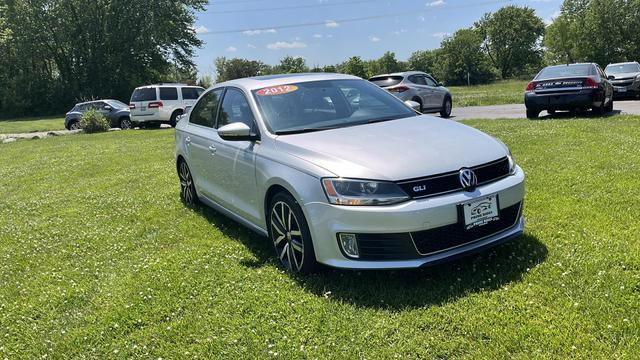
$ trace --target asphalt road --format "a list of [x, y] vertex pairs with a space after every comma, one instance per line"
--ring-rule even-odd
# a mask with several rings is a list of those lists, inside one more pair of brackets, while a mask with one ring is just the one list
[[[524, 104], [514, 104], [510, 105], [480, 106], [453, 108], [451, 119], [456, 120], [479, 119], [526, 118], [526, 110]], [[640, 101], [636, 100], [614, 101], [614, 113], [640, 115]], [[545, 111], [540, 114], [541, 117], [548, 117]], [[563, 113], [559, 113], [555, 116], [562, 117]]]

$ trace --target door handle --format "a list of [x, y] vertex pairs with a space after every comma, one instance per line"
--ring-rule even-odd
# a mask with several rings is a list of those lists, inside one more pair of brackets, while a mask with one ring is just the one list
[[186, 146], [190, 146], [191, 142], [191, 141], [190, 137], [186, 137], [185, 140], [185, 142]]
[[214, 145], [210, 145], [208, 148], [211, 153], [211, 155], [215, 155], [215, 154], [217, 150], [217, 149]]

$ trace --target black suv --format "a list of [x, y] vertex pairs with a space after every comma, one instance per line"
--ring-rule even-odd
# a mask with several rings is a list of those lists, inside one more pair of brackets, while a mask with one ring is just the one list
[[72, 130], [80, 129], [80, 119], [84, 113], [90, 110], [95, 110], [102, 114], [110, 121], [111, 127], [118, 127], [124, 130], [131, 128], [130, 110], [128, 105], [116, 100], [98, 100], [94, 101], [76, 104], [73, 109], [68, 112], [65, 117], [65, 128]]

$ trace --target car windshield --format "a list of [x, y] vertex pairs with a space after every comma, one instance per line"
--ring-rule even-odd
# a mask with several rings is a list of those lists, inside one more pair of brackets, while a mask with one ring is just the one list
[[252, 91], [270, 131], [279, 135], [323, 130], [416, 116], [415, 112], [387, 92], [363, 80], [326, 80], [291, 84], [260, 89]]
[[631, 64], [610, 65], [606, 67], [605, 72], [608, 74], [616, 74], [631, 73], [635, 73], [640, 72], [640, 68], [639, 68], [638, 64], [631, 63]]
[[128, 108], [128, 105], [116, 100], [110, 100], [106, 101], [106, 103], [115, 109], [121, 109]]
[[372, 77], [369, 81], [381, 87], [387, 87], [396, 85], [403, 81], [404, 78], [401, 76], [381, 76], [377, 77]]
[[542, 70], [536, 78], [536, 80], [542, 80], [555, 78], [576, 77], [592, 76], [596, 74], [594, 70], [594, 66], [590, 64], [579, 64], [577, 65], [568, 65], [556, 66], [548, 67]]

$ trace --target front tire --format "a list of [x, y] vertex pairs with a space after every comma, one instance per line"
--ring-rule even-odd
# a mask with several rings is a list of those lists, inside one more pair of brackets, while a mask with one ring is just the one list
[[282, 266], [289, 271], [295, 273], [306, 274], [311, 273], [317, 270], [318, 266], [316, 259], [310, 232], [304, 215], [297, 201], [289, 194], [285, 192], [281, 192], [272, 197], [269, 207], [268, 220], [269, 236], [273, 244], [277, 256]]
[[180, 197], [184, 204], [188, 207], [192, 208], [197, 206], [199, 202], [197, 194], [191, 173], [186, 161], [182, 160], [179, 164], [178, 169], [178, 173], [180, 181], [181, 190], [180, 193]]
[[76, 130], [80, 130], [81, 128], [80, 122], [78, 121], [74, 121], [70, 124], [68, 129], [72, 131]]
[[126, 117], [125, 117], [120, 120], [119, 127], [123, 130], [128, 130], [132, 128], [132, 123], [130, 119]]
[[446, 97], [442, 108], [440, 112], [441, 117], [444, 118], [448, 118], [451, 116], [452, 108], [452, 99], [448, 97]]

